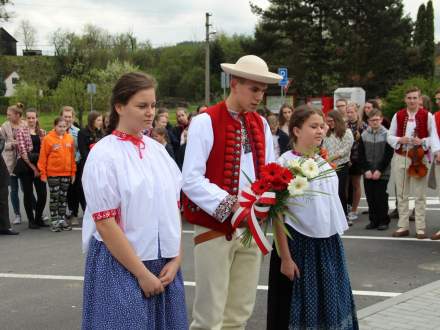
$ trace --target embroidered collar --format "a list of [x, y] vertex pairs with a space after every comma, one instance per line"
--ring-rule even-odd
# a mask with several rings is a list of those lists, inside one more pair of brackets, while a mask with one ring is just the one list
[[118, 137], [118, 140], [131, 142], [137, 148], [139, 155], [139, 156], [142, 160], [142, 152], [145, 148], [145, 144], [142, 139], [142, 138], [134, 136], [118, 130], [113, 130], [112, 134]]

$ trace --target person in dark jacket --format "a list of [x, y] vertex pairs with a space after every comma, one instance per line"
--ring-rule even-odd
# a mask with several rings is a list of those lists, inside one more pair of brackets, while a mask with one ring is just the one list
[[171, 158], [175, 159], [175, 157], [172, 145], [169, 142], [166, 128], [162, 127], [158, 127], [153, 129], [152, 134], [152, 138], [164, 146]]
[[103, 127], [103, 117], [100, 112], [95, 111], [91, 111], [88, 115], [88, 120], [87, 125], [79, 131], [78, 136], [78, 150], [80, 154], [80, 158], [79, 165], [77, 171], [77, 180], [79, 200], [82, 208], [84, 211], [86, 207], [86, 202], [82, 185], [82, 181], [80, 179], [82, 176], [83, 169], [89, 153], [94, 144], [95, 144], [104, 136]]
[[370, 222], [365, 229], [373, 229], [384, 230], [388, 229], [390, 218], [388, 214], [389, 209], [387, 187], [390, 175], [390, 165], [393, 154], [393, 149], [387, 142], [387, 129], [382, 124], [383, 117], [380, 110], [374, 109], [369, 113], [368, 122], [368, 128], [362, 133], [359, 148], [359, 152], [364, 175], [364, 185], [369, 211], [369, 218]]
[[271, 114], [267, 116], [267, 120], [271, 130], [272, 134], [273, 141], [275, 153], [276, 158], [277, 158], [285, 152], [289, 150], [290, 148], [289, 144], [290, 140], [289, 135], [287, 135], [284, 131], [279, 128], [279, 122], [278, 118], [275, 114]]

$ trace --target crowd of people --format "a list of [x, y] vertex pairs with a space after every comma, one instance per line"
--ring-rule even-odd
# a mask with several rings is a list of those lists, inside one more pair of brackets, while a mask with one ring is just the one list
[[[47, 132], [40, 127], [37, 108], [26, 108], [20, 103], [7, 108], [7, 120], [0, 126], [0, 145], [2, 149], [2, 163], [2, 175], [5, 182], [4, 189], [10, 188], [9, 195], [14, 214], [12, 225], [20, 225], [22, 221], [19, 193], [21, 188], [23, 195], [23, 202], [29, 229], [39, 229], [47, 226], [54, 232], [72, 229], [72, 223], [80, 224], [81, 219], [78, 215], [79, 207], [85, 212], [86, 201], [82, 185], [82, 172], [91, 148], [106, 135], [106, 129], [108, 125], [109, 113], [89, 112], [85, 126], [80, 128], [76, 120], [74, 107], [63, 106], [58, 117], [54, 118], [53, 129]], [[177, 125], [173, 127], [169, 121], [169, 114], [167, 108], [160, 108], [154, 118], [146, 126], [143, 133], [162, 144], [181, 169], [183, 164], [189, 122], [196, 113], [190, 113], [183, 107], [176, 110]], [[8, 235], [17, 235], [18, 231], [11, 227], [8, 212], [8, 202], [4, 200], [2, 210], [0, 233]], [[49, 215], [44, 214], [47, 197], [47, 188], [49, 188]], [[199, 106], [197, 112], [203, 111], [207, 107]]]
[[[189, 114], [185, 108], [177, 108], [177, 126], [170, 125], [168, 110], [162, 108], [156, 109], [155, 78], [142, 73], [129, 73], [121, 76], [112, 90], [110, 113], [103, 114], [93, 111], [89, 113], [86, 126], [80, 129], [75, 124], [75, 110], [69, 106], [64, 106], [48, 134], [39, 127], [37, 111], [18, 104], [7, 109], [7, 120], [0, 128], [0, 182], [0, 230], [2, 234], [17, 235], [9, 222], [7, 183], [14, 212], [13, 225], [21, 222], [19, 192], [21, 186], [30, 230], [48, 226], [54, 232], [69, 231], [81, 205], [83, 210], [82, 235], [83, 249], [86, 254], [82, 329], [126, 328], [169, 329], [244, 329], [254, 307], [262, 256], [255, 240], [248, 247], [241, 243], [242, 228], [234, 228], [230, 220], [241, 207], [239, 195], [249, 184], [259, 178], [264, 165], [275, 162], [282, 166], [310, 157], [324, 164], [317, 170], [326, 177], [311, 184], [311, 188], [324, 193], [299, 206], [294, 201], [287, 207], [296, 217], [295, 221], [286, 216], [285, 227], [274, 226], [278, 247], [271, 252], [267, 313], [267, 329], [359, 329], [341, 236], [357, 218], [363, 177], [369, 212], [368, 229], [386, 230], [389, 224], [387, 185], [392, 171], [395, 175], [399, 221], [393, 237], [409, 236], [409, 192], [412, 187], [416, 196], [415, 220], [417, 238], [426, 238], [425, 213], [426, 187], [440, 181], [440, 111], [433, 116], [422, 102], [421, 91], [412, 87], [405, 95], [406, 108], [398, 111], [391, 121], [384, 117], [376, 100], [368, 100], [362, 108], [344, 99], [336, 100], [336, 108], [326, 114], [310, 105], [282, 106], [278, 114], [259, 115], [257, 111], [269, 84], [278, 83], [282, 77], [269, 71], [266, 63], [260, 57], [249, 55], [241, 58], [234, 64], [222, 63], [222, 70], [231, 75], [229, 97], [212, 107], [199, 107], [197, 114]], [[194, 225], [194, 272], [196, 284], [191, 326], [186, 313], [183, 274], [180, 267], [183, 258], [181, 212], [185, 220]], [[50, 196], [50, 224], [44, 220], [47, 184]], [[440, 89], [435, 97], [440, 107]], [[431, 237], [440, 240], [440, 230]]]

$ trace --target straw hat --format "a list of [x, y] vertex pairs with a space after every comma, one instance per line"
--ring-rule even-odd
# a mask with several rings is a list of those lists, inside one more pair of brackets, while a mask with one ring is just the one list
[[275, 73], [270, 72], [267, 65], [265, 61], [257, 56], [253, 55], [247, 55], [242, 57], [234, 64], [226, 63], [222, 63], [221, 66], [224, 72], [234, 76], [243, 78], [259, 82], [269, 84], [275, 84], [279, 82], [283, 77]]

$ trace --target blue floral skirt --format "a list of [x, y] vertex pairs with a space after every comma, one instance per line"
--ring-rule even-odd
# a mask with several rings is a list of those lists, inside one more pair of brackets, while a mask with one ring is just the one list
[[[180, 269], [173, 282], [168, 285], [163, 293], [149, 298], [145, 297], [135, 277], [112, 256], [104, 244], [93, 238], [90, 242], [85, 268], [82, 329], [120, 329], [177, 330], [188, 329], [188, 325], [185, 300], [183, 279]], [[160, 258], [156, 260], [144, 261], [145, 266], [157, 277], [169, 259]]]
[[328, 238], [313, 238], [302, 235], [289, 226], [287, 226], [292, 237], [289, 241], [290, 252], [300, 271], [300, 278], [295, 278], [293, 282], [289, 324], [289, 330], [305, 329], [310, 330], [321, 329], [344, 330], [355, 330], [359, 329], [354, 301], [347, 269], [342, 241], [339, 235], [334, 235]]

